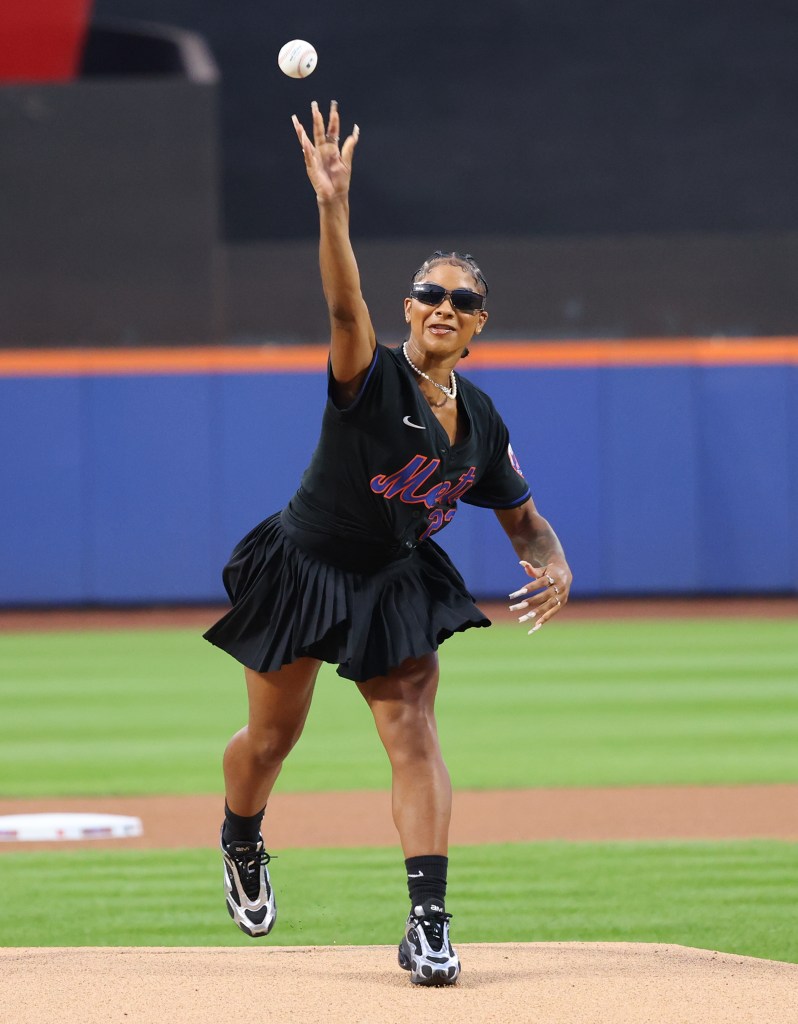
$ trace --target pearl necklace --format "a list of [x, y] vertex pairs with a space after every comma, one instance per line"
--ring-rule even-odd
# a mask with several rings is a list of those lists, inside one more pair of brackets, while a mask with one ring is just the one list
[[454, 371], [450, 371], [450, 386], [447, 387], [439, 383], [415, 365], [410, 358], [407, 351], [407, 341], [403, 345], [402, 350], [405, 358], [414, 372], [428, 381], [445, 394], [448, 399], [455, 400], [457, 395], [457, 382]]

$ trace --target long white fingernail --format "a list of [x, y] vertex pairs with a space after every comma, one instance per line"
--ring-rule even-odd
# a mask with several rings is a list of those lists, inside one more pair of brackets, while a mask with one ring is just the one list
[[513, 605], [509, 606], [509, 610], [514, 611], [521, 610], [528, 607], [528, 601], [524, 601]]
[[519, 617], [518, 621], [521, 622], [528, 621], [536, 617], [536, 612], [532, 611], [520, 617]]
[[356, 140], [359, 138], [360, 130], [359, 125], [355, 124], [353, 130], [353, 134]]
[[516, 598], [526, 594], [525, 587], [518, 590], [509, 594], [509, 598]]
[[542, 622], [538, 622], [533, 628], [528, 631], [528, 635], [532, 634], [540, 629], [543, 623]]

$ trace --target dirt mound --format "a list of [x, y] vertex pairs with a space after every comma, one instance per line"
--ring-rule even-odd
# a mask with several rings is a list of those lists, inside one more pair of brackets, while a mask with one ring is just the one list
[[798, 1016], [798, 966], [670, 945], [616, 943], [461, 944], [463, 974], [456, 988], [424, 989], [413, 986], [396, 964], [396, 947], [128, 948], [48, 948], [0, 950], [0, 1018], [7, 1024], [105, 1024], [109, 1022], [211, 1024], [229, 1020], [269, 1019], [270, 1024], [384, 1024], [431, 1019], [453, 1024], [538, 1024], [649, 1024], [794, 1024]]

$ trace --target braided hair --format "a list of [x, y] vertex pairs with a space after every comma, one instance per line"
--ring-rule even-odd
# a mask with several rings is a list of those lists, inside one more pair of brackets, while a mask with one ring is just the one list
[[414, 283], [424, 276], [436, 265], [443, 264], [457, 266], [464, 270], [472, 276], [479, 289], [487, 296], [488, 292], [488, 286], [480, 268], [471, 254], [453, 251], [449, 252], [438, 250], [428, 257], [412, 276], [411, 283]]
[[[471, 275], [475, 282], [479, 291], [487, 298], [488, 292], [487, 282], [473, 256], [469, 253], [464, 253], [453, 251], [436, 250], [433, 254], [426, 259], [413, 275], [411, 279], [411, 284], [416, 283], [421, 278], [427, 275], [434, 266], [442, 264], [459, 267]], [[470, 353], [467, 347], [462, 354], [463, 359]]]

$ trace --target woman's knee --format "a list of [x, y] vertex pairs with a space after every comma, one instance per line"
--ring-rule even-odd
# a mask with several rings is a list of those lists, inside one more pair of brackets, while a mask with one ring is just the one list
[[404, 701], [374, 702], [372, 709], [379, 734], [392, 763], [420, 762], [439, 758], [440, 752], [433, 702], [424, 700], [406, 700]]
[[280, 765], [292, 750], [298, 740], [301, 733], [301, 727], [289, 729], [283, 728], [271, 728], [267, 726], [255, 726], [251, 724], [244, 729], [249, 755], [260, 768], [269, 769]]

